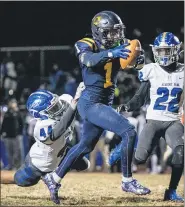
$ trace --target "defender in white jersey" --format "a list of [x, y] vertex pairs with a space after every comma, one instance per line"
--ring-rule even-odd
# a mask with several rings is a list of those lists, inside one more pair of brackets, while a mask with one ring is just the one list
[[[40, 179], [42, 177], [48, 173], [56, 169], [59, 164], [63, 159], [67, 153], [71, 146], [73, 137], [72, 138], [72, 134], [74, 129], [76, 109], [76, 105], [79, 98], [84, 88], [84, 84], [82, 82], [78, 87], [74, 100], [71, 95], [65, 94], [61, 95], [60, 97], [45, 90], [38, 90], [30, 95], [27, 102], [27, 108], [33, 117], [37, 119], [37, 121], [34, 130], [34, 137], [36, 142], [33, 144], [26, 158], [24, 163], [21, 167], [15, 174], [14, 179], [17, 185], [25, 187], [35, 185]], [[90, 164], [88, 160], [84, 157], [77, 162], [73, 168], [79, 171], [84, 170], [88, 168]]]
[[142, 70], [139, 71], [139, 77], [140, 81], [149, 81], [151, 86], [150, 87], [150, 104], [148, 108], [147, 109], [146, 119], [158, 120], [163, 121], [172, 121], [179, 120], [179, 105], [180, 97], [182, 93], [184, 84], [184, 64], [182, 64], [178, 63], [174, 72], [169, 73], [169, 72], [164, 70], [158, 63], [151, 63], [146, 65], [145, 65]]
[[180, 42], [176, 36], [169, 32], [164, 32], [157, 37], [154, 42], [152, 46], [154, 57], [156, 63], [152, 63], [145, 66], [139, 73], [139, 79], [142, 81], [150, 81], [150, 104], [147, 110], [147, 114], [146, 116], [147, 122], [143, 130], [140, 135], [135, 155], [136, 160], [138, 164], [146, 162], [154, 147], [161, 137], [165, 138], [166, 142], [173, 152], [171, 163], [172, 168], [172, 172], [169, 187], [165, 192], [164, 196], [164, 200], [169, 200], [181, 202], [184, 202], [184, 200], [181, 196], [177, 195], [176, 190], [179, 182], [182, 175], [184, 164], [184, 142], [183, 138], [184, 132], [184, 128], [180, 120], [179, 110], [181, 106], [180, 105], [180, 99], [183, 91], [184, 85], [184, 64], [178, 63], [179, 56], [180, 52]]
[[[147, 122], [142, 131], [139, 137], [135, 155], [137, 164], [145, 163], [148, 158], [161, 137], [164, 137], [168, 146], [172, 149], [173, 153], [171, 162], [172, 170], [171, 178], [169, 186], [164, 195], [164, 200], [170, 200], [180, 202], [184, 202], [184, 200], [181, 196], [177, 195], [176, 190], [182, 174], [184, 166], [184, 142], [183, 138], [184, 132], [184, 128], [180, 120], [181, 119], [180, 108], [182, 104], [181, 98], [184, 86], [184, 64], [178, 63], [180, 51], [180, 42], [176, 36], [169, 32], [164, 32], [156, 38], [152, 46], [155, 62], [144, 66], [139, 72], [139, 78], [141, 82], [141, 85], [138, 91], [132, 99], [126, 104], [118, 107], [118, 111], [132, 111], [143, 105], [147, 96], [150, 101], [146, 116]], [[111, 165], [117, 160], [120, 155], [118, 150], [115, 149], [110, 155], [109, 161]]]

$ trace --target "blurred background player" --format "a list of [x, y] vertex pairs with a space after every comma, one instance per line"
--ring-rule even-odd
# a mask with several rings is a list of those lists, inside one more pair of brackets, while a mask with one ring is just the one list
[[[74, 125], [76, 113], [76, 105], [81, 93], [84, 88], [84, 84], [82, 82], [77, 89], [74, 99], [70, 95], [66, 94], [61, 95], [60, 97], [57, 95], [45, 90], [38, 90], [30, 95], [27, 101], [27, 108], [31, 115], [37, 120], [34, 129], [34, 137], [36, 142], [33, 144], [26, 158], [24, 163], [21, 167], [15, 174], [14, 179], [17, 185], [24, 187], [29, 186], [35, 185], [40, 180], [41, 176], [44, 182], [45, 181], [44, 177], [46, 173], [53, 171], [58, 165], [64, 157], [71, 146], [72, 140], [72, 134], [74, 129]], [[90, 164], [88, 160], [84, 157], [71, 167], [73, 169], [80, 170], [84, 170], [89, 168]]]
[[[185, 200], [176, 193], [176, 189], [181, 178], [184, 166], [184, 139], [183, 141], [184, 128], [179, 117], [179, 109], [181, 106], [181, 97], [184, 85], [184, 64], [178, 63], [180, 51], [180, 46], [181, 44], [178, 38], [169, 32], [165, 32], [157, 36], [152, 46], [155, 62], [144, 66], [139, 72], [139, 78], [143, 83], [139, 89], [140, 93], [138, 93], [133, 98], [128, 105], [121, 105], [118, 110], [122, 111], [129, 110], [135, 104], [143, 104], [145, 95], [150, 94], [150, 104], [147, 110], [146, 118], [147, 122], [139, 137], [138, 143], [135, 155], [135, 157], [137, 164], [144, 164], [161, 137], [165, 138], [166, 142], [172, 150], [172, 158], [171, 162], [172, 170], [171, 178], [169, 188], [165, 191], [164, 200], [169, 200], [182, 202]], [[111, 165], [118, 157], [120, 152], [119, 147], [111, 153], [110, 160]], [[134, 102], [133, 100], [139, 100], [138, 102]]]
[[[117, 78], [117, 74], [120, 68], [120, 64], [119, 59], [121, 58], [126, 59], [129, 55], [129, 50], [124, 47], [129, 45], [124, 33], [125, 26], [118, 15], [110, 11], [104, 11], [95, 15], [92, 21], [91, 27], [92, 31], [92, 37], [87, 37], [80, 40], [75, 44], [76, 54], [79, 60], [80, 66], [82, 70], [82, 75], [84, 83], [86, 87], [78, 103], [78, 111], [83, 120], [83, 129], [82, 136], [79, 143], [70, 149], [68, 153], [62, 162], [53, 174], [47, 174], [48, 179], [47, 184], [51, 194], [55, 189], [55, 194], [58, 193], [58, 189], [51, 181], [54, 179], [56, 183], [60, 183], [62, 178], [63, 178], [77, 160], [82, 158], [86, 154], [90, 153], [94, 148], [104, 130], [111, 131], [122, 137], [122, 151], [121, 155], [123, 176], [122, 177], [122, 191], [131, 192], [135, 194], [144, 195], [150, 193], [150, 190], [139, 184], [137, 180], [132, 178], [131, 165], [136, 135], [134, 128], [127, 119], [115, 111], [111, 106], [113, 101]], [[144, 57], [142, 54], [138, 59], [135, 67], [140, 68], [143, 66], [144, 61]], [[58, 203], [57, 197], [53, 200], [54, 194], [52, 200], [56, 203]]]
[[21, 164], [21, 157], [22, 159], [21, 152], [22, 133], [23, 127], [23, 123], [19, 110], [17, 102], [15, 99], [11, 99], [8, 103], [8, 109], [4, 116], [4, 119], [3, 119], [0, 133], [2, 138], [5, 145], [6, 151], [7, 149], [7, 154], [8, 164], [5, 169], [8, 170], [14, 170], [19, 168]]

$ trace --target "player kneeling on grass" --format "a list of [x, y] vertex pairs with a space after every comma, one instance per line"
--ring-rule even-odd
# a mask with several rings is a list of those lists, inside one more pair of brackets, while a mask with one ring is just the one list
[[[164, 137], [168, 146], [171, 148], [173, 153], [171, 162], [172, 172], [169, 187], [165, 192], [164, 196], [164, 200], [170, 200], [179, 202], [183, 202], [185, 200], [175, 192], [181, 177], [184, 166], [184, 139], [183, 141], [184, 128], [179, 116], [180, 108], [183, 102], [182, 95], [184, 84], [184, 64], [178, 63], [180, 52], [180, 42], [176, 36], [169, 32], [165, 32], [157, 36], [152, 46], [155, 62], [144, 66], [139, 72], [139, 78], [141, 81], [141, 85], [138, 91], [128, 104], [119, 106], [119, 111], [131, 111], [136, 109], [140, 105], [141, 107], [149, 91], [150, 104], [147, 110], [146, 118], [147, 122], [142, 131], [139, 138], [135, 156], [137, 164], [145, 163], [155, 146], [159, 142], [160, 137]], [[116, 149], [111, 152], [109, 160], [110, 165], [114, 164], [121, 156], [121, 144], [119, 144]]]
[[[34, 130], [34, 137], [36, 142], [33, 144], [26, 158], [24, 163], [21, 167], [15, 174], [14, 179], [16, 184], [23, 187], [30, 186], [37, 184], [41, 178], [44, 180], [44, 176], [48, 173], [56, 169], [59, 164], [63, 159], [67, 153], [70, 148], [72, 139], [72, 135], [74, 127], [75, 121], [76, 109], [77, 102], [84, 88], [84, 85], [82, 81], [77, 89], [74, 99], [70, 95], [66, 94], [61, 95], [60, 97], [57, 95], [45, 90], [38, 90], [30, 95], [27, 101], [27, 108], [33, 117], [37, 119], [37, 121]], [[71, 168], [80, 171], [88, 169], [91, 163], [84, 157], [77, 161]], [[60, 187], [59, 183], [57, 187]]]

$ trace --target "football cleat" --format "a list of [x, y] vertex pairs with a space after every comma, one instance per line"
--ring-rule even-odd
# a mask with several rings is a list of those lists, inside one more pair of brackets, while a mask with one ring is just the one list
[[131, 180], [133, 181], [127, 182], [122, 182], [122, 190], [126, 192], [130, 192], [135, 194], [138, 195], [145, 195], [150, 193], [151, 191], [147, 188], [138, 183], [139, 182], [135, 179]]
[[56, 204], [60, 204], [60, 201], [58, 195], [58, 191], [61, 186], [62, 185], [55, 182], [51, 173], [48, 173], [44, 176], [42, 176], [42, 179], [48, 188], [50, 192], [50, 197], [52, 201]]
[[176, 190], [171, 190], [173, 189], [169, 190], [171, 189], [166, 189], [165, 192], [164, 197], [164, 201], [169, 201], [180, 202], [184, 202], [184, 198], [180, 196], [176, 193]]
[[115, 164], [116, 162], [120, 160], [121, 156], [121, 143], [117, 145], [111, 152], [109, 156], [108, 165], [111, 166]]

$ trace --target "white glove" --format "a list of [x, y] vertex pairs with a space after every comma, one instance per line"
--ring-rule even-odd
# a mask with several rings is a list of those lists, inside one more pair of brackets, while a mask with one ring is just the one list
[[75, 95], [74, 100], [78, 100], [80, 97], [82, 93], [82, 92], [85, 88], [84, 82], [81, 82], [78, 87]]

